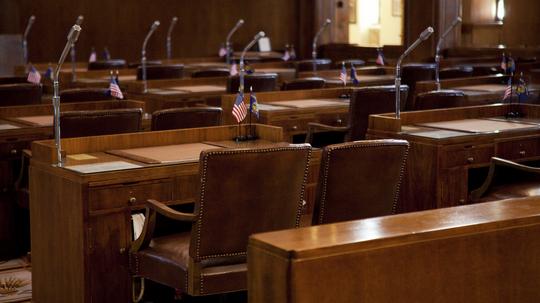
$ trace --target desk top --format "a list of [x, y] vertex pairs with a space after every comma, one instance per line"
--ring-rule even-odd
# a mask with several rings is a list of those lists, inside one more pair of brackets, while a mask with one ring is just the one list
[[418, 124], [418, 125], [433, 128], [460, 132], [477, 133], [496, 133], [506, 131], [522, 129], [536, 129], [540, 128], [540, 124], [523, 123], [516, 120], [505, 121], [500, 119], [496, 120], [488, 119], [466, 119], [462, 120], [458, 120], [435, 122]]
[[53, 115], [38, 115], [34, 116], [30, 116], [10, 117], [9, 120], [10, 120], [27, 125], [32, 126], [40, 127], [45, 126], [52, 126], [53, 124]]
[[133, 160], [149, 164], [180, 163], [198, 161], [200, 153], [205, 150], [220, 148], [216, 146], [203, 143], [190, 143], [186, 144], [158, 146], [140, 148], [106, 151], [108, 153]]
[[187, 85], [185, 86], [176, 86], [164, 88], [164, 89], [168, 89], [177, 91], [181, 91], [189, 93], [213, 92], [224, 92], [226, 91], [226, 87], [222, 85]]
[[309, 99], [293, 100], [283, 101], [269, 102], [268, 104], [273, 106], [293, 108], [312, 108], [323, 107], [344, 106], [348, 106], [348, 100], [338, 99], [339, 98], [331, 99], [326, 99], [322, 98], [320, 99]]

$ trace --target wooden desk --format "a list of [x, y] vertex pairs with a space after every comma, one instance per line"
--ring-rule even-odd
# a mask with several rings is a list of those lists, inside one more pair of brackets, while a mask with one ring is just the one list
[[[255, 93], [259, 104], [259, 118], [258, 123], [283, 127], [284, 134], [284, 140], [288, 142], [294, 142], [294, 136], [307, 134], [307, 124], [310, 122], [324, 123], [329, 125], [342, 126], [347, 124], [349, 103], [348, 98], [340, 100], [340, 96], [350, 94], [350, 88], [334, 88], [330, 89], [265, 92]], [[222, 95], [221, 104], [223, 111], [223, 124], [237, 124], [232, 115], [232, 109], [236, 95]], [[244, 101], [249, 108], [249, 94], [245, 94]], [[252, 115], [252, 121], [257, 121], [256, 117]]]
[[[412, 211], [460, 205], [468, 203], [468, 193], [479, 186], [486, 176], [491, 157], [495, 156], [516, 161], [524, 161], [540, 159], [540, 106], [525, 104], [520, 105], [496, 104], [492, 105], [411, 112], [401, 112], [401, 119], [396, 119], [394, 114], [370, 115], [367, 138], [371, 139], [386, 138], [404, 139], [409, 141], [411, 145], [401, 191], [400, 211]], [[504, 117], [509, 111], [518, 109], [526, 118], [507, 121]]]
[[526, 199], [508, 200], [355, 221], [253, 235], [250, 239], [248, 249], [248, 289], [249, 303], [298, 303], [317, 302], [321, 303], [392, 302], [443, 303], [466, 302], [478, 303], [491, 302], [536, 302], [540, 296], [540, 236], [540, 197]]
[[[261, 142], [236, 144], [232, 139], [237, 135], [237, 126], [226, 126], [142, 133], [67, 139], [62, 140], [62, 146], [67, 156], [66, 168], [60, 168], [53, 165], [56, 159], [53, 140], [34, 142], [32, 146], [33, 157], [31, 163], [30, 172], [33, 292], [33, 299], [37, 302], [128, 302], [131, 297], [131, 283], [128, 272], [128, 249], [131, 242], [131, 211], [142, 209], [144, 201], [150, 198], [181, 204], [194, 202], [198, 181], [198, 159], [193, 159], [194, 143], [203, 143], [215, 148], [262, 146], [282, 141], [282, 130], [276, 127], [256, 125], [255, 130]], [[176, 161], [165, 163], [147, 163], [120, 156], [115, 150], [164, 147], [187, 144], [188, 153], [176, 152]], [[318, 169], [313, 169], [309, 178], [312, 188], [317, 177]], [[172, 160], [164, 153], [151, 153], [149, 157], [154, 158], [159, 154], [166, 156], [158, 158], [164, 161]], [[95, 163], [102, 172], [81, 173], [80, 170], [96, 169]], [[139, 151], [129, 153], [147, 157], [149, 152]], [[316, 167], [321, 159], [316, 159], [311, 163]]]
[[[350, 66], [346, 66], [347, 70], [347, 86], [355, 86], [360, 87], [380, 85], [389, 85], [394, 83], [395, 75], [395, 69], [390, 67], [380, 67], [376, 66], [362, 67], [357, 67], [357, 76], [359, 81], [359, 85], [354, 85], [350, 79]], [[341, 69], [335, 69], [331, 70], [323, 70], [314, 72], [310, 71], [298, 72], [298, 78], [315, 77], [320, 77], [326, 80], [325, 87], [329, 88], [334, 87], [343, 87], [343, 83], [339, 78]]]

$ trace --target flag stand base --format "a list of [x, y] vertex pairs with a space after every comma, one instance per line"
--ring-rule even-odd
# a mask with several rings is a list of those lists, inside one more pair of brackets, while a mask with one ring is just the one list
[[246, 136], [238, 136], [234, 138], [234, 141], [237, 142], [243, 142], [248, 140]]

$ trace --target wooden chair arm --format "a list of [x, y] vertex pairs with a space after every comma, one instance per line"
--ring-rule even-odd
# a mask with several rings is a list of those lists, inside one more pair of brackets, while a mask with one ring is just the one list
[[511, 168], [522, 171], [536, 173], [540, 174], [540, 168], [536, 167], [533, 167], [521, 164], [508, 160], [496, 157], [492, 157], [489, 169], [488, 174], [483, 184], [477, 189], [471, 191], [470, 198], [471, 201], [475, 201], [481, 198], [487, 191], [490, 187], [492, 183], [495, 176], [496, 170], [498, 166], [510, 167]]
[[307, 126], [307, 133], [305, 141], [305, 143], [313, 144], [313, 137], [315, 133], [325, 131], [347, 132], [349, 129], [349, 127], [335, 126], [326, 125], [326, 124], [317, 123], [309, 122]]
[[146, 207], [145, 220], [144, 225], [140, 236], [132, 244], [130, 250], [132, 252], [136, 252], [148, 247], [152, 238], [155, 227], [156, 221], [156, 212], [171, 219], [181, 221], [187, 221], [191, 222], [196, 220], [196, 216], [193, 214], [180, 212], [173, 209], [163, 203], [152, 199], [148, 199], [145, 205]]

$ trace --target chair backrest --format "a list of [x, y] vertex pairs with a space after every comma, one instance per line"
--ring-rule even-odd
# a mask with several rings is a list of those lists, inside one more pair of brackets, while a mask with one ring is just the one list
[[76, 88], [74, 89], [68, 89], [60, 91], [60, 98], [62, 103], [79, 102], [91, 101], [110, 100], [115, 99], [111, 95], [108, 88]]
[[[174, 79], [183, 77], [184, 65], [182, 64], [174, 64], [170, 65], [151, 65], [146, 67], [147, 73], [147, 80], [158, 79]], [[140, 65], [137, 69], [137, 80], [142, 80], [142, 68]]]
[[[391, 85], [386, 86], [377, 86], [357, 88], [352, 90], [349, 108], [349, 131], [346, 138], [346, 141], [364, 140], [367, 131], [369, 115], [374, 114], [386, 113], [395, 111], [395, 86]], [[400, 88], [401, 109], [403, 109], [404, 103], [407, 97], [408, 91], [408, 87], [403, 84]]]
[[454, 107], [467, 106], [466, 102], [467, 100], [463, 91], [455, 90], [436, 90], [418, 94], [416, 98], [414, 110], [422, 110], [444, 108], [450, 108]]
[[230, 75], [230, 70], [226, 68], [213, 68], [211, 69], [205, 69], [199, 70], [192, 72], [191, 77], [193, 78], [214, 77], [226, 77]]
[[439, 78], [442, 79], [462, 78], [467, 77], [472, 77], [474, 68], [470, 66], [458, 66], [456, 67], [449, 67], [440, 69], [439, 74]]
[[282, 85], [282, 90], [294, 90], [315, 89], [319, 89], [324, 87], [325, 85], [325, 81], [323, 78], [315, 77], [309, 77], [307, 78], [300, 78], [285, 82]]
[[368, 140], [331, 145], [324, 148], [321, 162], [316, 201], [314, 211], [313, 224], [324, 224], [393, 214], [396, 210], [402, 176], [404, 171], [409, 145], [407, 141], [401, 140]]
[[[273, 73], [253, 73], [255, 74], [245, 75], [244, 82], [245, 92], [249, 91], [250, 87], [253, 87], [253, 91], [256, 92], [275, 91], [277, 84], [277, 74]], [[229, 76], [227, 83], [227, 91], [229, 94], [238, 92], [239, 84], [239, 76], [238, 75], [234, 76]]]
[[152, 120], [151, 129], [152, 131], [163, 130], [187, 128], [191, 128], [213, 126], [221, 125], [222, 109], [218, 107], [187, 107], [185, 108], [175, 108], [156, 111], [152, 114]]
[[121, 59], [113, 59], [109, 60], [102, 60], [91, 62], [88, 63], [88, 70], [98, 70], [117, 69], [122, 69], [126, 67], [127, 65], [125, 60]]
[[333, 62], [329, 59], [318, 59], [314, 60], [305, 60], [297, 61], [296, 64], [296, 69], [298, 72], [305, 71], [311, 71], [313, 70], [313, 66], [315, 63], [317, 71], [318, 70], [327, 70], [331, 69], [332, 63]]
[[[408, 96], [406, 100], [404, 110], [411, 110], [414, 108], [415, 92], [416, 82], [421, 81], [435, 80], [435, 64], [417, 63], [412, 63], [410, 64], [406, 64], [402, 67], [401, 82], [409, 87], [409, 91]], [[404, 102], [404, 100], [401, 101]]]
[[299, 226], [304, 193], [311, 153], [311, 148], [308, 144], [302, 146], [253, 149], [241, 149], [202, 151], [200, 158], [200, 176], [201, 180], [198, 199], [195, 204], [195, 211], [197, 219], [193, 224], [189, 256], [196, 262], [218, 260], [223, 257], [245, 257], [248, 239], [251, 234], [275, 230], [295, 228]]
[[0, 106], [26, 105], [35, 104], [41, 104], [42, 88], [42, 84], [22, 83], [17, 83], [15, 84], [4, 84], [0, 85]]
[[62, 138], [92, 136], [124, 133], [137, 132], [141, 130], [142, 118], [142, 109], [138, 108], [132, 108], [130, 109], [93, 110], [81, 111], [67, 111], [61, 113], [60, 118], [61, 134]]

